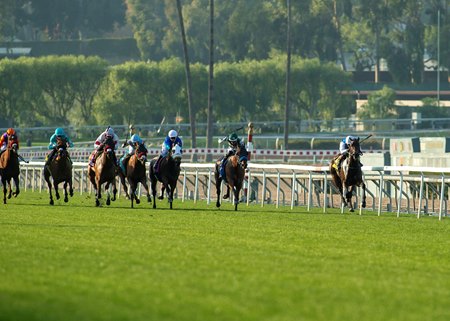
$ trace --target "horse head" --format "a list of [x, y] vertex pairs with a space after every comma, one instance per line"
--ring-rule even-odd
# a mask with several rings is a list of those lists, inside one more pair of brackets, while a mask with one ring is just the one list
[[9, 135], [8, 144], [8, 148], [16, 152], [18, 148], [18, 139], [16, 135], [14, 134], [10, 136]]
[[350, 160], [354, 160], [359, 162], [359, 158], [364, 154], [361, 151], [360, 146], [360, 142], [359, 138], [356, 139], [351, 141], [351, 142], [348, 149], [349, 154], [349, 158]]
[[137, 144], [137, 147], [135, 151], [136, 158], [142, 163], [144, 164], [147, 160], [147, 155], [148, 151], [144, 144], [145, 143], [139, 143], [141, 144]]
[[248, 164], [248, 159], [246, 155], [241, 155], [241, 149], [239, 145], [238, 145], [236, 149], [236, 155], [238, 156], [239, 160], [239, 164], [240, 164], [242, 168], [246, 169]]
[[63, 158], [67, 156], [67, 141], [61, 137], [58, 136], [56, 140], [56, 146], [57, 150], [56, 159], [58, 161]]
[[107, 136], [107, 137], [104, 144], [103, 150], [108, 156], [112, 156], [114, 152], [114, 148], [115, 144], [113, 138], [114, 137]]
[[177, 144], [175, 145], [174, 145], [171, 151], [171, 156], [172, 158], [175, 162], [177, 166], [179, 166], [181, 162], [182, 155], [182, 151], [181, 147]]

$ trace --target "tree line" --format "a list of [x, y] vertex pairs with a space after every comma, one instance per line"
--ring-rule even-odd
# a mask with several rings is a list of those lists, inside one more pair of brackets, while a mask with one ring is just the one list
[[[183, 61], [175, 58], [156, 62], [129, 62], [119, 65], [109, 66], [105, 60], [97, 57], [71, 56], [50, 56], [37, 58], [24, 57], [14, 60], [0, 59], [0, 115], [5, 125], [17, 127], [102, 125], [102, 124], [159, 123], [163, 117], [174, 122], [176, 117], [188, 124], [187, 96]], [[285, 56], [277, 56], [264, 60], [246, 60], [239, 63], [222, 62], [215, 65], [215, 102], [213, 110], [214, 122], [258, 121], [283, 120], [285, 63]], [[336, 117], [346, 117], [354, 111], [350, 97], [341, 93], [350, 88], [350, 74], [343, 71], [333, 63], [322, 63], [317, 59], [292, 58], [291, 120], [319, 119], [330, 120]], [[204, 64], [196, 63], [191, 65], [193, 100], [193, 111], [196, 122], [205, 122], [207, 118], [207, 101], [208, 69]]]

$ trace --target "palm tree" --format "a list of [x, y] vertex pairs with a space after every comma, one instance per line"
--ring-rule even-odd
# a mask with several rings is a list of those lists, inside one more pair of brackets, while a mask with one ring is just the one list
[[[191, 129], [191, 134], [192, 148], [196, 148], [196, 136], [195, 117], [192, 108], [192, 96], [191, 81], [190, 64], [188, 52], [183, 16], [182, 12], [181, 1], [177, 0], [177, 8], [179, 20], [182, 41], [183, 49], [185, 64], [186, 84], [187, 88], [188, 108], [190, 125]], [[191, 159], [192, 163], [196, 161], [197, 155], [193, 152]]]

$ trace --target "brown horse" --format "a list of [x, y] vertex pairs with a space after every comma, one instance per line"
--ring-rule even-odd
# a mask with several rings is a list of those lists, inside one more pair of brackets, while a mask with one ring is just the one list
[[147, 160], [147, 155], [148, 151], [144, 144], [142, 143], [137, 146], [134, 154], [130, 158], [127, 164], [126, 172], [126, 176], [129, 184], [129, 193], [131, 201], [131, 206], [133, 209], [133, 201], [135, 200], [138, 205], [140, 201], [136, 194], [136, 190], [139, 182], [140, 182], [147, 192], [147, 201], [151, 203], [151, 198], [147, 181], [146, 170], [145, 164]]
[[72, 163], [69, 156], [67, 149], [67, 142], [61, 139], [62, 138], [57, 138], [56, 154], [49, 164], [44, 167], [44, 178], [46, 181], [49, 189], [50, 199], [50, 205], [54, 205], [54, 202], [52, 194], [52, 179], [54, 187], [56, 199], [59, 200], [60, 196], [58, 189], [58, 185], [64, 181], [63, 189], [64, 187], [64, 202], [68, 202], [68, 195], [67, 186], [69, 186], [69, 192], [71, 197], [73, 196], [72, 177]]
[[237, 211], [239, 200], [239, 195], [242, 188], [245, 176], [245, 170], [247, 166], [247, 157], [240, 157], [240, 150], [238, 146], [236, 153], [228, 158], [225, 165], [225, 176], [226, 177], [222, 178], [220, 174], [220, 168], [223, 157], [216, 162], [215, 168], [215, 172], [216, 190], [217, 196], [216, 207], [220, 208], [221, 204], [220, 199], [221, 189], [221, 185], [223, 179], [227, 185], [227, 191], [223, 198], [226, 199], [230, 197], [230, 190], [233, 190], [234, 201], [235, 211]]
[[350, 212], [355, 211], [351, 200], [357, 186], [362, 188], [362, 200], [361, 205], [364, 209], [366, 206], [366, 187], [362, 175], [361, 165], [359, 159], [362, 154], [360, 147], [359, 138], [350, 143], [348, 150], [348, 156], [343, 160], [338, 172], [332, 165], [337, 157], [334, 157], [330, 166], [330, 170], [334, 184], [339, 190], [342, 200], [342, 204], [346, 205], [350, 208]]
[[151, 183], [153, 199], [153, 208], [156, 208], [156, 192], [157, 182], [160, 181], [163, 185], [162, 191], [162, 195], [161, 200], [163, 198], [164, 190], [168, 193], [168, 200], [170, 205], [170, 209], [172, 209], [173, 197], [174, 192], [178, 179], [180, 173], [181, 157], [181, 148], [179, 145], [175, 145], [172, 149], [167, 156], [160, 160], [159, 169], [159, 174], [155, 174], [154, 166], [159, 157], [157, 157], [151, 160], [149, 174]]
[[[19, 157], [17, 151], [18, 145], [18, 141], [16, 135], [11, 135], [8, 140], [8, 145], [4, 152], [0, 155], [0, 171], [1, 179], [3, 186], [4, 200], [3, 200], [6, 205], [6, 198], [10, 199], [12, 196], [16, 197], [20, 194], [19, 183], [19, 177], [20, 173], [19, 162]], [[13, 179], [15, 184], [16, 189], [15, 192], [12, 192], [11, 179]], [[8, 197], [6, 196], [8, 193]]]
[[[116, 175], [116, 168], [114, 150], [114, 143], [112, 138], [108, 138], [105, 143], [103, 147], [102, 153], [96, 159], [94, 167], [88, 166], [88, 174], [91, 182], [94, 187], [95, 191], [96, 199], [96, 206], [100, 206], [101, 190], [102, 184], [105, 184], [105, 189], [107, 192], [107, 196], [106, 205], [110, 205], [110, 200], [115, 201], [117, 192], [115, 177]], [[113, 196], [111, 200], [109, 189], [111, 185], [113, 189]]]

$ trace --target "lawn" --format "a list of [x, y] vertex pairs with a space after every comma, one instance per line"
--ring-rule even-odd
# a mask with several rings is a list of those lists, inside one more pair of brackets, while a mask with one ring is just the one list
[[88, 195], [75, 195], [67, 204], [58, 200], [53, 208], [48, 205], [48, 194], [24, 192], [0, 207], [0, 320], [252, 320], [377, 320], [450, 320], [449, 298], [450, 294], [450, 220], [426, 216], [418, 220], [414, 215], [383, 214], [379, 217], [370, 211], [361, 216], [332, 210], [326, 215], [319, 210], [307, 213], [303, 208], [279, 208], [241, 205], [237, 213], [228, 202], [219, 210], [212, 204], [175, 201], [173, 210], [169, 210], [166, 201], [158, 202], [158, 209], [154, 210], [145, 201], [131, 210], [129, 202], [122, 198], [107, 207], [95, 208], [93, 198]]

